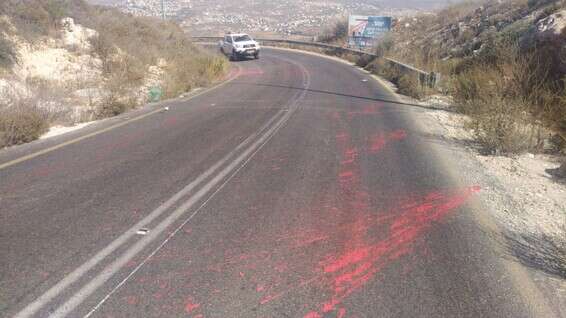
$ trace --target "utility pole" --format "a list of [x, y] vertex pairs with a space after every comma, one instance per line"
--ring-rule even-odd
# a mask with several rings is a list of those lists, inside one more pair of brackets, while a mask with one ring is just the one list
[[162, 19], [164, 20], [166, 19], [165, 12], [164, 0], [161, 0], [161, 5]]

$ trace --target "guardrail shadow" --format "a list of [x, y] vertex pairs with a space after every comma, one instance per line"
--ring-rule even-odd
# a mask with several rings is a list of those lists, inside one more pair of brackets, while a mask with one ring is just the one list
[[323, 94], [343, 97], [350, 98], [358, 99], [370, 101], [381, 102], [398, 105], [416, 107], [425, 109], [440, 110], [455, 113], [454, 106], [450, 106], [442, 107], [431, 105], [426, 105], [395, 100], [391, 96], [385, 95], [378, 95], [373, 97], [367, 96], [361, 96], [323, 90], [313, 89], [307, 89], [300, 87], [283, 85], [273, 84], [260, 83], [244, 82], [232, 82], [231, 85], [245, 85], [267, 87], [281, 88], [305, 91], [319, 94]]

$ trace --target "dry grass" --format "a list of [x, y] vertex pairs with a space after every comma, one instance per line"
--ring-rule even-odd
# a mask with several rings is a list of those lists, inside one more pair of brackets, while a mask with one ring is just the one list
[[322, 34], [318, 36], [318, 40], [321, 42], [340, 45], [347, 42], [348, 32], [348, 17], [341, 17], [336, 20], [331, 26], [322, 32]]
[[34, 105], [33, 100], [21, 100], [15, 105], [9, 108], [0, 109], [0, 148], [8, 146], [26, 143], [38, 139], [48, 128], [48, 122], [46, 114]]
[[8, 69], [14, 65], [17, 60], [17, 56], [12, 42], [6, 39], [0, 31], [0, 69]]
[[426, 94], [427, 90], [415, 74], [405, 74], [397, 67], [388, 62], [384, 59], [378, 58], [371, 62], [365, 69], [386, 79], [397, 86], [399, 93], [417, 99], [423, 98]]
[[554, 80], [549, 64], [544, 62], [539, 51], [535, 50], [527, 52], [520, 51], [515, 44], [505, 44], [495, 48], [494, 52], [484, 59], [468, 60], [456, 67], [452, 83], [452, 93], [461, 111], [471, 116], [472, 120], [469, 126], [483, 144], [488, 152], [516, 153], [520, 152], [541, 150], [543, 131], [548, 130], [562, 136], [566, 130], [566, 111], [564, 83]]
[[[91, 6], [82, 0], [5, 0], [0, 3], [0, 14], [7, 16], [14, 28], [2, 27], [3, 31], [32, 43], [59, 36], [61, 18], [70, 17], [83, 26], [97, 31], [98, 35], [91, 39], [91, 55], [100, 58], [103, 80], [97, 83], [90, 83], [88, 87], [98, 91], [96, 101], [90, 98], [87, 107], [78, 112], [90, 111], [94, 113], [79, 115], [91, 119], [115, 116], [146, 102], [149, 95], [145, 86], [161, 81], [166, 97], [175, 97], [198, 86], [205, 86], [220, 78], [227, 72], [229, 65], [224, 57], [210, 55], [206, 52], [193, 46], [179, 26], [173, 22], [154, 18], [136, 17], [122, 13], [115, 9]], [[51, 80], [31, 78], [25, 84], [33, 97], [26, 101], [18, 101], [17, 97], [10, 105], [2, 105], [2, 112], [0, 120], [0, 147], [28, 142], [37, 138], [46, 130], [50, 123], [64, 123], [65, 118], [73, 117], [74, 100], [72, 86], [59, 87], [57, 83]], [[4, 68], [7, 73], [15, 62], [17, 57], [12, 45], [0, 31], [0, 69]], [[150, 67], [152, 67], [151, 84], [146, 84]], [[156, 65], [160, 65], [160, 71], [155, 71]], [[80, 88], [74, 84], [75, 90]]]
[[166, 63], [163, 85], [164, 96], [168, 98], [175, 97], [196, 87], [207, 85], [221, 77], [228, 70], [228, 64], [225, 58], [218, 56], [211, 56], [192, 45], [182, 30], [176, 24], [157, 19], [124, 15], [112, 9], [102, 8], [97, 8], [92, 15], [80, 21], [86, 25], [99, 31], [100, 35], [91, 41], [93, 51], [102, 61], [103, 71], [108, 80], [106, 85], [109, 95], [104, 101], [99, 112], [99, 116], [109, 116], [120, 113], [136, 106], [131, 92], [142, 84], [149, 66], [158, 64], [159, 59], [163, 59]]

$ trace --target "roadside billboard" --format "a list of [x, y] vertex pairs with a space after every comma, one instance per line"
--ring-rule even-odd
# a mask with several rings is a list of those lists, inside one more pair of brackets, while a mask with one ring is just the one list
[[391, 30], [392, 19], [391, 17], [377, 16], [369, 16], [351, 15], [349, 18], [349, 26], [348, 30], [349, 38], [349, 47], [363, 48], [372, 47], [380, 36]]

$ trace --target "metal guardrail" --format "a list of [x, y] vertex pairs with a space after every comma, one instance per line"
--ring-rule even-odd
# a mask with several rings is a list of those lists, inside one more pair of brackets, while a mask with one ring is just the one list
[[[318, 42], [310, 42], [282, 39], [263, 39], [259, 38], [255, 40], [259, 42], [263, 45], [269, 45], [270, 43], [279, 44], [306, 46], [314, 47], [327, 50], [331, 50], [337, 53], [344, 54], [354, 54], [362, 56], [367, 56], [373, 58], [378, 58], [377, 55], [369, 52]], [[413, 74], [417, 76], [422, 86], [435, 87], [439, 78], [439, 74], [432, 72], [427, 72], [410, 65], [385, 57], [384, 60], [392, 67], [396, 69], [403, 74]], [[220, 42], [224, 37], [214, 36], [197, 36], [191, 38], [197, 42]]]

